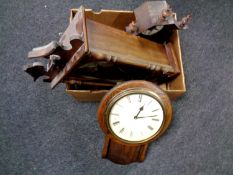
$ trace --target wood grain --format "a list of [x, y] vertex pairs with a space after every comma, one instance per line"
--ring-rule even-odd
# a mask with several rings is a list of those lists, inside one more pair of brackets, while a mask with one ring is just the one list
[[144, 161], [147, 152], [148, 146], [150, 144], [146, 144], [138, 146], [131, 146], [120, 144], [107, 136], [106, 135], [104, 146], [104, 148], [102, 152], [102, 157], [111, 160], [112, 162], [125, 165], [125, 164], [129, 164], [135, 162], [140, 162]]
[[89, 47], [90, 52], [96, 55], [103, 55], [97, 57], [97, 59], [108, 60], [112, 60], [115, 62], [146, 68], [150, 68], [150, 70], [153, 66], [155, 70], [163, 70], [167, 73], [168, 72], [173, 73], [175, 72], [170, 63], [164, 45], [158, 44], [154, 42], [132, 35], [126, 33], [122, 31], [87, 19], [86, 23], [87, 27], [87, 31]]

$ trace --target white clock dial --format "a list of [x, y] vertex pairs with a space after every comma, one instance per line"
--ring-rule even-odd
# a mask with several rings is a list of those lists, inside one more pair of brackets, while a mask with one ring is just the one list
[[129, 94], [121, 98], [114, 103], [110, 111], [109, 116], [109, 126], [111, 130], [115, 135], [124, 140], [131, 142], [140, 142], [148, 139], [156, 134], [162, 126], [164, 118], [164, 114], [163, 109], [161, 105], [157, 100], [157, 99], [149, 95], [141, 93], [132, 93], [134, 94]]

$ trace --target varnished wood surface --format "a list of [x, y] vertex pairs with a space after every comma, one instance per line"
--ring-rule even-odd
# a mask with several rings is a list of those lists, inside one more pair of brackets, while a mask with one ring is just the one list
[[91, 20], [87, 20], [87, 29], [89, 48], [90, 52], [93, 52], [103, 56], [104, 57], [111, 56], [116, 59], [117, 62], [120, 62], [135, 65], [142, 67], [147, 67], [151, 65], [157, 65], [163, 68], [167, 68], [167, 71], [174, 72], [173, 68], [169, 64], [169, 62], [164, 45], [158, 44], [154, 42], [132, 35], [122, 31], [96, 22]]
[[170, 43], [173, 45], [173, 49], [174, 53], [176, 56], [177, 60], [177, 64], [179, 68], [180, 72], [180, 74], [172, 81], [167, 84], [167, 87], [166, 92], [170, 94], [169, 95], [171, 94], [171, 99], [173, 99], [173, 100], [185, 93], [186, 91], [185, 77], [183, 65], [182, 56], [181, 48], [180, 44], [179, 33], [178, 31], [174, 31], [170, 39]]
[[141, 162], [145, 159], [148, 147], [149, 144], [146, 144], [138, 146], [131, 146], [119, 144], [120, 143], [116, 142], [112, 139], [111, 139], [107, 136], [106, 135], [105, 140], [104, 147], [102, 153], [102, 157], [110, 160], [115, 163], [122, 164], [129, 164], [135, 162]]
[[[85, 9], [85, 14], [86, 18], [112, 27], [125, 31], [125, 27], [130, 23], [135, 20], [135, 17], [133, 11], [129, 11], [113, 10], [104, 10], [104, 9], [98, 12], [96, 12], [91, 9]], [[73, 19], [78, 10], [79, 9], [71, 9], [70, 16], [70, 21]]]

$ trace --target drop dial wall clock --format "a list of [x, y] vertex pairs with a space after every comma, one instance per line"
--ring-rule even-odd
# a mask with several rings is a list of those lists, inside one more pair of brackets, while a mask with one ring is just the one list
[[163, 92], [159, 87], [152, 83], [145, 81], [141, 81], [129, 81], [114, 88], [105, 95], [100, 104], [98, 112], [98, 117], [100, 125], [105, 135], [105, 142], [102, 155], [103, 158], [107, 158], [116, 163], [123, 164], [128, 164], [134, 162], [139, 162], [144, 160], [149, 143], [159, 137], [167, 128], [171, 121], [172, 113], [172, 109], [170, 101], [166, 93]]

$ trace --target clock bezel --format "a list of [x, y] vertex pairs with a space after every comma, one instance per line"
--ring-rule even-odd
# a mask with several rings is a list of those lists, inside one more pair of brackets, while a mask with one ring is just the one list
[[[123, 145], [134, 146], [138, 146], [146, 144], [151, 142], [155, 140], [161, 136], [166, 130], [171, 122], [172, 116], [172, 109], [171, 102], [167, 94], [163, 91], [156, 85], [150, 82], [143, 80], [131, 80], [133, 81], [128, 81], [116, 86], [107, 93], [102, 99], [98, 109], [98, 113], [97, 113], [100, 126], [106, 136], [106, 138], [110, 138], [110, 140], [115, 140], [113, 141]], [[160, 103], [164, 113], [163, 123], [158, 132], [154, 135], [148, 139], [147, 139], [142, 142], [136, 142], [128, 141], [128, 142], [124, 140], [119, 138], [114, 134], [111, 131], [108, 126], [108, 120], [106, 120], [106, 112], [107, 110], [108, 112], [110, 103], [112, 104], [117, 97], [121, 97], [118, 95], [122, 95], [128, 92], [133, 89], [137, 89], [137, 92], [141, 90], [143, 90], [144, 93], [148, 92], [152, 92], [153, 94], [157, 99]]]
[[[113, 135], [118, 139], [123, 142], [129, 143], [132, 144], [138, 144], [147, 142], [150, 140], [151, 140], [158, 135], [162, 128], [164, 124], [165, 116], [165, 111], [163, 105], [160, 100], [157, 94], [152, 91], [149, 90], [144, 88], [130, 88], [118, 94], [112, 98], [107, 107], [105, 113], [105, 120], [107, 127], [111, 133]], [[134, 95], [132, 94], [142, 94], [147, 95], [151, 97], [157, 101], [160, 105], [162, 109], [163, 113], [163, 120], [161, 125], [159, 129], [156, 133], [149, 137], [145, 139], [138, 141], [132, 141], [124, 139], [120, 137], [113, 131], [109, 121], [110, 115], [111, 110], [113, 107], [118, 101], [126, 96], [130, 95]]]

